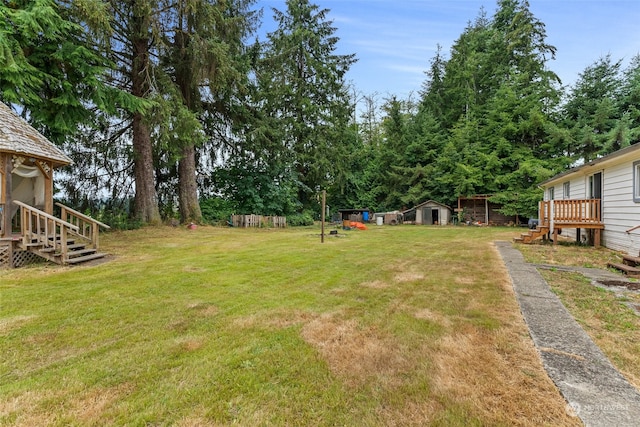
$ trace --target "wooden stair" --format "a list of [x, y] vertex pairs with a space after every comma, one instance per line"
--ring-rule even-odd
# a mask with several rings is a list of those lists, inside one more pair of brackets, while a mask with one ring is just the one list
[[610, 262], [608, 263], [608, 267], [613, 268], [620, 271], [624, 274], [630, 277], [640, 277], [640, 268], [638, 268], [640, 265], [640, 257], [636, 257], [628, 255], [624, 255], [622, 264]]
[[94, 248], [88, 248], [89, 243], [77, 243], [73, 240], [68, 240], [67, 245], [67, 254], [66, 258], [52, 247], [44, 245], [42, 242], [38, 242], [34, 240], [30, 243], [20, 245], [23, 249], [35, 254], [42, 258], [60, 265], [75, 265], [105, 257], [107, 255]]
[[12, 202], [20, 207], [20, 234], [22, 238], [17, 242], [17, 246], [24, 251], [29, 252], [47, 260], [62, 265], [74, 265], [105, 257], [104, 253], [98, 252], [98, 237], [100, 228], [109, 229], [110, 227], [84, 214], [67, 207], [59, 203], [55, 204], [60, 207], [61, 219], [22, 202], [16, 200]]
[[543, 226], [539, 226], [534, 229], [529, 230], [527, 233], [522, 233], [519, 238], [514, 238], [514, 243], [521, 243], [528, 244], [533, 242], [533, 241], [546, 235], [549, 233], [549, 227]]

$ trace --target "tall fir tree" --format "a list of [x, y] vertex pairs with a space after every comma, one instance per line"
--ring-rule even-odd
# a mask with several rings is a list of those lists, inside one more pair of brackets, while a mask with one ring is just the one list
[[268, 38], [257, 75], [260, 90], [264, 97], [261, 107], [266, 116], [276, 120], [269, 122], [278, 128], [275, 132], [282, 140], [282, 148], [290, 153], [298, 191], [298, 199], [305, 209], [316, 205], [315, 196], [317, 190], [330, 184], [330, 180], [344, 165], [338, 148], [348, 132], [349, 119], [351, 111], [348, 92], [344, 79], [346, 73], [355, 60], [354, 55], [339, 55], [335, 53], [339, 39], [335, 35], [336, 28], [327, 19], [329, 10], [320, 8], [306, 0], [286, 0], [287, 11], [273, 10], [278, 27], [274, 32], [268, 34]]
[[[248, 10], [254, 0], [236, 0], [223, 2], [210, 0], [182, 0], [169, 4], [161, 16], [164, 25], [163, 42], [160, 48], [162, 69], [177, 88], [173, 94], [179, 96], [180, 102], [174, 103], [174, 129], [163, 129], [163, 123], [158, 124], [162, 131], [159, 137], [167, 140], [166, 147], [178, 155], [178, 203], [182, 222], [191, 221], [200, 222], [202, 218], [198, 197], [196, 176], [198, 167], [198, 151], [207, 139], [217, 139], [217, 134], [205, 135], [205, 130], [197, 119], [206, 115], [213, 120], [217, 119], [223, 122], [214, 128], [220, 130], [227, 126], [231, 109], [230, 105], [238, 90], [243, 90], [247, 80], [248, 67], [245, 62], [245, 40], [255, 29], [255, 12]], [[181, 125], [188, 116], [189, 126]], [[221, 143], [212, 141], [214, 149]]]
[[573, 145], [569, 151], [573, 159], [587, 162], [606, 152], [609, 145], [609, 138], [618, 121], [622, 115], [617, 102], [621, 93], [622, 83], [620, 75], [621, 61], [614, 61], [608, 54], [585, 68], [571, 89], [567, 101], [563, 106], [564, 126], [571, 129]]
[[33, 125], [53, 141], [61, 144], [78, 136], [80, 127], [95, 124], [97, 110], [112, 111], [118, 106], [133, 111], [142, 111], [147, 104], [113, 86], [109, 80], [109, 72], [114, 65], [103, 55], [102, 35], [111, 31], [110, 22], [105, 17], [105, 3], [95, 0], [85, 0], [73, 3], [59, 2], [52, 0], [23, 0], [0, 3], [0, 101], [18, 106]]

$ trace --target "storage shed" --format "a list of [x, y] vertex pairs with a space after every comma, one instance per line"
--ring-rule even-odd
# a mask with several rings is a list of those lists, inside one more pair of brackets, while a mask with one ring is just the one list
[[478, 223], [486, 225], [506, 225], [514, 223], [519, 223], [520, 219], [513, 216], [507, 216], [499, 211], [502, 206], [489, 200], [492, 194], [479, 194], [481, 195], [463, 196], [458, 197], [458, 207], [455, 212], [462, 213], [462, 221], [469, 223]]
[[408, 218], [412, 218], [415, 224], [422, 225], [448, 225], [452, 220], [452, 209], [444, 204], [431, 200], [429, 200], [419, 204], [403, 213], [405, 220]]
[[341, 221], [366, 222], [370, 221], [370, 211], [367, 207], [366, 209], [340, 209], [338, 212], [340, 216]]

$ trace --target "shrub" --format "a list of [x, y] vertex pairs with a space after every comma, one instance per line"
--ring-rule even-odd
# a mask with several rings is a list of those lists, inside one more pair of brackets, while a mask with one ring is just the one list
[[234, 208], [233, 204], [229, 201], [219, 197], [208, 197], [200, 200], [200, 204], [202, 215], [204, 221], [211, 224], [222, 223], [226, 224], [232, 214], [233, 214]]
[[302, 212], [304, 213], [295, 214], [287, 216], [287, 226], [309, 226], [314, 224], [314, 220], [312, 214], [309, 212]]

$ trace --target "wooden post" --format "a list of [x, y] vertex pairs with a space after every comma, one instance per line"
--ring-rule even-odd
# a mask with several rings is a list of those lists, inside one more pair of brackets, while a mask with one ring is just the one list
[[489, 208], [488, 199], [489, 198], [485, 197], [485, 223], [488, 227], [489, 223]]
[[3, 198], [0, 202], [4, 203], [2, 219], [3, 223], [0, 227], [2, 230], [2, 235], [6, 237], [11, 237], [12, 233], [12, 219], [11, 214], [13, 206], [12, 205], [12, 176], [11, 172], [12, 168], [11, 156], [8, 154], [4, 154], [4, 181], [2, 184], [3, 195], [2, 193]]
[[321, 224], [321, 243], [324, 243], [324, 230], [325, 216], [326, 196], [326, 190], [323, 190], [322, 195], [322, 203]]
[[44, 206], [43, 210], [50, 215], [53, 215], [53, 163], [49, 162], [44, 165], [40, 161], [36, 161], [35, 164], [38, 168], [42, 174], [44, 178]]
[[594, 238], [594, 248], [599, 248], [601, 243], [601, 230], [599, 229], [595, 229]]

